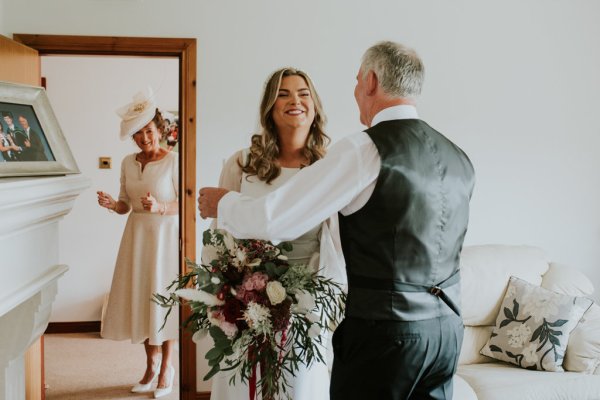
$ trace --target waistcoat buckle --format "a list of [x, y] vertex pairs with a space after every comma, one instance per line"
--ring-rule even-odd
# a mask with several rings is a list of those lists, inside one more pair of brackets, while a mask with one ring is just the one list
[[443, 293], [441, 288], [438, 286], [432, 286], [430, 289], [430, 293], [435, 296], [438, 297]]

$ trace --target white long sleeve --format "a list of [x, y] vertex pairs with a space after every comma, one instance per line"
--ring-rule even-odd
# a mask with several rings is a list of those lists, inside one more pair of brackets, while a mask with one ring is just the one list
[[[254, 238], [275, 241], [293, 240], [338, 211], [345, 215], [352, 214], [364, 206], [373, 192], [381, 165], [381, 161], [376, 146], [365, 132], [357, 132], [346, 137], [331, 147], [326, 157], [303, 169], [281, 187], [267, 195], [259, 198], [252, 198], [236, 192], [230, 192], [221, 199], [218, 208], [218, 228], [225, 229], [237, 238]], [[408, 104], [384, 109], [373, 118], [373, 125], [386, 120], [413, 118], [418, 118], [416, 109]]]

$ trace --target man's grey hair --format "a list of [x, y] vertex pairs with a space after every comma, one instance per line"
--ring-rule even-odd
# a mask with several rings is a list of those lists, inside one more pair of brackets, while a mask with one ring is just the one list
[[368, 49], [363, 56], [361, 68], [363, 80], [371, 69], [378, 78], [379, 84], [385, 93], [394, 97], [413, 98], [417, 97], [421, 92], [424, 76], [424, 66], [420, 58], [414, 50], [398, 43], [388, 41], [384, 41], [376, 44]]

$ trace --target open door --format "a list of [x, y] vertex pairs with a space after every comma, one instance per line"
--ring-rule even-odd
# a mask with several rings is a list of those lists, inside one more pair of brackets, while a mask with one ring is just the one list
[[[3, 61], [0, 71], [0, 80], [40, 86], [40, 55], [57, 54], [82, 55], [96, 55], [163, 56], [178, 57], [180, 61], [180, 152], [180, 269], [182, 273], [186, 272], [185, 258], [195, 259], [196, 187], [196, 137], [196, 39], [112, 37], [14, 34], [14, 41], [0, 35], [0, 57]], [[180, 332], [180, 398], [184, 400], [208, 399], [208, 393], [197, 393], [196, 374], [196, 350], [190, 332]], [[43, 372], [43, 341], [29, 349], [28, 361], [26, 367], [28, 393], [27, 400], [44, 399]], [[180, 319], [185, 320], [189, 315], [189, 309], [181, 308]]]
[[2, 61], [2, 68], [0, 68], [0, 80], [10, 82], [38, 86], [40, 85], [40, 63], [38, 51], [34, 49], [3, 36], [0, 36], [0, 58]]
[[[0, 81], [5, 81], [36, 86], [40, 86], [40, 62], [38, 51], [22, 44], [0, 35], [0, 58], [2, 61], [2, 68], [0, 68]], [[28, 350], [25, 355], [25, 365], [26, 385], [25, 392], [27, 400], [44, 400], [43, 371], [43, 337], [40, 337]]]

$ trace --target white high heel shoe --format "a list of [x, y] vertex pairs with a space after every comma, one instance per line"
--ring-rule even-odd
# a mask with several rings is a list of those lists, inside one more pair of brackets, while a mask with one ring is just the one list
[[149, 392], [152, 390], [151, 388], [153, 384], [157, 379], [160, 371], [160, 363], [159, 365], [155, 371], [153, 376], [149, 382], [144, 384], [140, 383], [138, 383], [134, 386], [132, 387], [131, 392], [134, 393], [140, 393]]
[[156, 388], [154, 392], [154, 398], [159, 398], [167, 395], [171, 393], [173, 388], [174, 379], [175, 371], [173, 367], [174, 366], [169, 366], [169, 381], [168, 386], [167, 386], [163, 388]]

